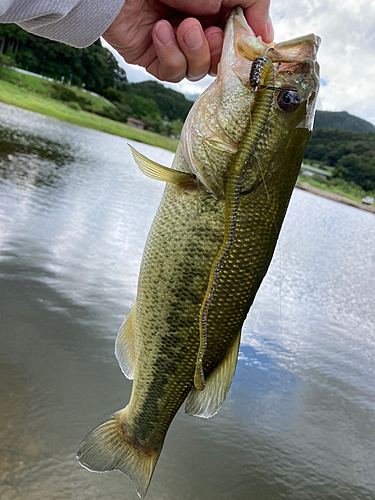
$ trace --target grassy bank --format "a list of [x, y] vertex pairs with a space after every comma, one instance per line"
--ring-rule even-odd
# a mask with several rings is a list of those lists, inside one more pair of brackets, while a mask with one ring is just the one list
[[[33, 75], [19, 72], [12, 68], [3, 65], [0, 69], [0, 80], [7, 82], [16, 86], [40, 95], [46, 97], [53, 97], [54, 101], [57, 98], [53, 94], [55, 90], [54, 86], [57, 82], [51, 79], [37, 77]], [[65, 86], [68, 91], [77, 97], [82, 99], [89, 104], [91, 109], [88, 111], [101, 112], [106, 108], [113, 106], [109, 101], [98, 95], [88, 92], [84, 90], [69, 86]]]
[[[8, 67], [0, 66], [0, 101], [52, 117], [66, 122], [149, 144], [153, 146], [160, 147], [174, 152], [179, 141], [153, 132], [138, 129], [96, 114], [113, 105], [100, 96], [89, 93], [83, 90], [65, 86], [70, 92], [74, 92], [78, 98], [82, 98], [89, 106], [84, 108], [94, 112], [83, 111], [76, 102], [63, 102], [50, 97], [54, 92], [54, 86], [56, 82], [26, 74], [20, 73]], [[341, 179], [329, 179], [325, 180], [318, 177], [299, 176], [299, 180], [319, 189], [359, 202], [367, 195], [375, 197], [375, 193], [366, 192], [353, 183], [348, 183]]]
[[370, 206], [358, 201], [353, 200], [336, 193], [325, 190], [323, 190], [313, 186], [307, 182], [297, 181], [296, 188], [301, 189], [308, 192], [330, 200], [339, 203], [369, 212], [375, 214], [375, 206]]
[[[52, 117], [64, 121], [81, 126], [105, 132], [166, 149], [173, 152], [177, 149], [178, 140], [148, 131], [140, 130], [122, 123], [85, 111], [77, 109], [72, 109], [69, 105], [49, 97], [51, 83], [47, 80], [19, 73], [9, 68], [2, 68], [0, 78], [4, 78], [8, 81], [0, 79], [0, 101]], [[75, 92], [80, 93], [90, 100], [93, 109], [100, 110], [109, 105], [107, 101], [98, 96], [94, 96], [86, 92], [76, 89]]]

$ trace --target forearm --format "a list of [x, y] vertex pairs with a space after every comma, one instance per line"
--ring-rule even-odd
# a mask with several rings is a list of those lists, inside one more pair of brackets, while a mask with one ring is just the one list
[[25, 0], [0, 0], [0, 23], [15, 23], [30, 33], [61, 42], [80, 48], [90, 45], [102, 35], [115, 19], [124, 3], [124, 0], [113, 0], [109, 1], [97, 0], [39, 0], [35, 1]]

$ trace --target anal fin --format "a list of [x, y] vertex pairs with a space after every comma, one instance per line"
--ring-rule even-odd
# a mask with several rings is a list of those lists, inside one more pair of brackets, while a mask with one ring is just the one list
[[120, 328], [116, 339], [115, 348], [115, 355], [123, 372], [128, 379], [132, 380], [134, 375], [135, 361], [135, 349], [134, 328], [136, 301], [132, 306], [130, 311], [125, 318], [123, 323]]
[[240, 332], [229, 349], [221, 362], [206, 379], [204, 389], [198, 391], [194, 386], [187, 396], [185, 412], [194, 416], [205, 418], [209, 418], [215, 415], [220, 409], [227, 395], [232, 382], [236, 367], [240, 342], [241, 334]]

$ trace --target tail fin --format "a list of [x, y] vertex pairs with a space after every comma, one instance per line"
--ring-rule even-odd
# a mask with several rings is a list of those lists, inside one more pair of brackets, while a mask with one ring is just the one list
[[142, 499], [146, 494], [157, 461], [161, 451], [161, 446], [157, 449], [151, 449], [142, 447], [131, 442], [131, 437], [126, 434], [126, 409], [114, 414], [108, 419], [88, 434], [81, 444], [77, 453], [77, 457], [81, 465], [90, 470], [96, 472], [104, 472], [117, 469], [126, 474], [134, 483], [137, 489], [138, 494]]

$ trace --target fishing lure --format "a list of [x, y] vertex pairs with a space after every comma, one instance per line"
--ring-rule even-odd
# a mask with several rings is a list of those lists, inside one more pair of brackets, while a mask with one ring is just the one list
[[214, 297], [217, 286], [221, 277], [220, 272], [234, 244], [236, 233], [240, 193], [243, 179], [249, 158], [257, 143], [268, 118], [274, 94], [274, 82], [275, 74], [272, 61], [265, 55], [257, 58], [253, 63], [250, 75], [250, 82], [254, 93], [260, 85], [264, 91], [256, 94], [255, 107], [247, 130], [240, 144], [229, 172], [226, 188], [224, 237], [220, 248], [215, 258], [212, 266], [207, 290], [201, 307], [199, 323], [200, 337], [200, 347], [198, 351], [194, 381], [195, 388], [202, 391], [205, 386], [205, 381], [203, 369], [203, 359], [207, 344], [207, 320], [209, 309]]
[[[300, 103], [299, 93], [297, 89], [291, 88], [277, 87], [261, 83], [261, 75], [266, 63], [267, 56], [261, 56], [254, 60], [251, 69], [249, 77], [249, 81], [253, 92], [260, 90], [266, 89], [276, 91], [278, 92], [277, 103], [280, 108], [285, 111], [291, 111], [295, 109]], [[266, 54], [269, 49], [267, 49]]]

